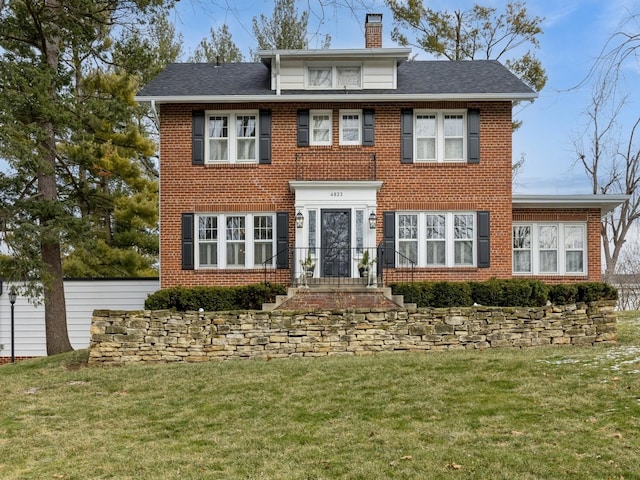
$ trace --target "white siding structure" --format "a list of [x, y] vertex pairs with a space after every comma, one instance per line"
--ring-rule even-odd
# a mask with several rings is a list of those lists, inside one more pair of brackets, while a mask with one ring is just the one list
[[[66, 302], [68, 334], [72, 345], [76, 350], [89, 347], [91, 317], [95, 309], [128, 310], [141, 310], [148, 295], [159, 289], [159, 279], [130, 279], [64, 280]], [[33, 306], [26, 297], [18, 296], [14, 306], [14, 327], [15, 357], [47, 356], [43, 306]], [[0, 297], [0, 357], [11, 357], [11, 311], [8, 293], [11, 284], [4, 283]]]

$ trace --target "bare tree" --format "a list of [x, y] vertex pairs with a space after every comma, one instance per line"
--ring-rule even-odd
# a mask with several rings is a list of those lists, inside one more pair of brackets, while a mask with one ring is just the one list
[[638, 189], [640, 182], [640, 144], [637, 137], [640, 126], [640, 117], [636, 117], [631, 127], [626, 129], [620, 124], [627, 104], [627, 96], [620, 92], [625, 69], [627, 64], [637, 58], [640, 50], [640, 15], [631, 13], [621, 24], [617, 31], [611, 35], [585, 81], [592, 80], [594, 86], [589, 107], [586, 112], [587, 124], [585, 135], [573, 142], [578, 156], [578, 160], [591, 182], [592, 194], [626, 194], [630, 196], [629, 200], [602, 220], [602, 233], [605, 262], [604, 281], [612, 281], [621, 256], [629, 260], [624, 248], [629, 232], [640, 215], [640, 193]]
[[626, 102], [626, 96], [620, 99], [617, 95], [617, 84], [615, 75], [607, 71], [599, 77], [594, 87], [590, 105], [586, 113], [588, 121], [585, 134], [574, 140], [574, 146], [578, 155], [578, 160], [591, 182], [592, 194], [628, 194], [631, 198], [602, 221], [602, 234], [605, 262], [604, 281], [611, 281], [628, 234], [633, 224], [640, 216], [640, 192], [638, 188], [640, 181], [640, 152], [636, 137], [640, 123], [640, 118], [637, 118], [627, 135], [623, 138], [623, 128], [618, 124]]

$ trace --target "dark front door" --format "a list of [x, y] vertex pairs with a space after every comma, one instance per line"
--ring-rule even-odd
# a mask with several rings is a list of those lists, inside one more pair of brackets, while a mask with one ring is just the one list
[[351, 225], [350, 210], [321, 210], [321, 239], [322, 245], [321, 254], [321, 277], [350, 277], [351, 262], [350, 241], [351, 236], [350, 227]]

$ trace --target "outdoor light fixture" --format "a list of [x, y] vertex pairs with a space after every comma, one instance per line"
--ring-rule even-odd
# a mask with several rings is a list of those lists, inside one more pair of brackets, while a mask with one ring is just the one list
[[369, 225], [370, 229], [374, 229], [376, 228], [377, 218], [376, 213], [372, 211], [369, 217]]
[[299, 210], [295, 218], [296, 224], [296, 228], [302, 228], [304, 224], [304, 217], [303, 215]]
[[17, 294], [14, 286], [11, 286], [9, 293], [9, 299], [11, 306], [11, 363], [15, 363], [15, 352], [14, 331], [14, 311], [15, 303], [17, 298]]
[[4, 278], [0, 277], [0, 296], [2, 295], [3, 291], [3, 286]]

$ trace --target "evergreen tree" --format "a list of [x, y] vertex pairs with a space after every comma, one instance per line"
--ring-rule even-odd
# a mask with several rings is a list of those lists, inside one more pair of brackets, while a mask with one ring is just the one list
[[[254, 34], [257, 40], [258, 46], [258, 50], [279, 49], [308, 49], [307, 31], [309, 14], [307, 10], [299, 17], [295, 4], [295, 0], [276, 0], [272, 16], [270, 19], [262, 14], [258, 17], [254, 17], [252, 21]], [[329, 35], [325, 35], [321, 48], [325, 49], [329, 48], [331, 39]], [[257, 60], [257, 53], [253, 52], [254, 59]]]
[[203, 38], [199, 43], [195, 50], [193, 55], [189, 58], [189, 62], [200, 63], [206, 62], [211, 63], [219, 62], [224, 63], [243, 62], [243, 56], [238, 46], [233, 41], [227, 25], [226, 24], [221, 26], [217, 31], [211, 28], [210, 33], [210, 39]]
[[116, 25], [134, 27], [142, 25], [140, 15], [165, 8], [171, 0], [28, 0], [14, 0], [0, 3], [0, 129], [0, 156], [9, 162], [10, 173], [0, 175], [1, 214], [7, 226], [6, 240], [11, 250], [10, 274], [15, 279], [27, 280], [26, 294], [33, 297], [42, 292], [45, 314], [47, 354], [57, 354], [71, 349], [66, 326], [66, 308], [63, 284], [63, 252], [83, 242], [90, 234], [94, 217], [85, 215], [95, 210], [101, 199], [89, 180], [101, 163], [92, 156], [97, 148], [110, 155], [110, 161], [117, 161], [122, 143], [135, 143], [134, 135], [126, 125], [119, 124], [102, 139], [99, 133], [108, 131], [110, 118], [90, 105], [101, 97], [91, 81], [118, 82], [117, 78], [99, 80], [86, 73], [109, 62], [110, 34]]

